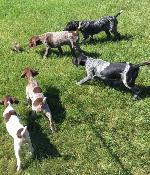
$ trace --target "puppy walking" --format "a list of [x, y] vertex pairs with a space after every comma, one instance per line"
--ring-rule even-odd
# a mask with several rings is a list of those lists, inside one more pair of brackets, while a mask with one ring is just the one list
[[40, 88], [38, 83], [37, 82], [34, 78], [34, 76], [38, 75], [39, 73], [36, 71], [29, 68], [25, 68], [22, 72], [21, 78], [26, 78], [28, 83], [26, 87], [26, 94], [27, 100], [29, 105], [31, 105], [33, 113], [34, 113], [33, 115], [37, 112], [43, 112], [43, 114], [47, 117], [49, 121], [49, 125], [52, 132], [54, 132], [55, 128], [55, 125], [53, 121], [50, 109], [46, 101], [46, 98], [42, 92], [41, 88]]
[[17, 171], [19, 171], [21, 167], [21, 161], [19, 153], [20, 153], [21, 146], [24, 141], [28, 143], [29, 145], [30, 154], [31, 152], [32, 154], [34, 150], [33, 149], [29, 134], [28, 129], [27, 131], [27, 126], [24, 127], [20, 122], [17, 114], [11, 105], [16, 104], [20, 103], [13, 97], [6, 95], [0, 102], [0, 104], [5, 106], [5, 109], [3, 113], [3, 116], [5, 120], [7, 130], [9, 134], [13, 137], [14, 141], [14, 148], [15, 154], [17, 161]]
[[141, 66], [145, 66], [146, 65], [150, 66], [150, 62], [146, 62], [139, 64], [133, 64], [126, 62], [115, 62], [111, 63], [100, 59], [94, 59], [85, 55], [82, 52], [78, 57], [74, 57], [73, 60], [73, 64], [77, 66], [81, 65], [86, 67], [85, 68], [87, 73], [87, 76], [78, 82], [76, 83], [79, 85], [80, 85], [94, 78], [94, 77], [98, 77], [104, 80], [106, 79], [111, 80], [118, 80], [123, 82], [124, 86], [131, 90], [134, 94], [134, 98], [138, 98], [140, 93], [141, 92], [139, 88], [136, 87], [135, 82], [135, 81], [137, 77]]
[[44, 54], [43, 58], [45, 58], [47, 57], [49, 52], [50, 52], [51, 48], [58, 48], [59, 52], [62, 54], [63, 54], [63, 50], [62, 50], [61, 46], [65, 45], [69, 45], [71, 50], [71, 53], [74, 54], [74, 49], [79, 49], [79, 44], [78, 46], [79, 39], [79, 35], [78, 30], [76, 31], [70, 31], [52, 32], [48, 32], [41, 35], [31, 37], [31, 39], [29, 41], [29, 46], [30, 48], [34, 47], [38, 45], [44, 44], [46, 48], [46, 50]]
[[118, 22], [117, 17], [123, 12], [121, 9], [121, 11], [116, 14], [117, 15], [111, 16], [105, 16], [99, 19], [95, 20], [76, 21], [70, 21], [66, 26], [64, 30], [65, 31], [74, 31], [78, 29], [80, 30], [83, 36], [83, 41], [82, 39], [81, 43], [85, 43], [85, 42], [89, 37], [90, 35], [90, 39], [93, 40], [93, 35], [97, 34], [103, 31], [106, 33], [108, 39], [112, 38], [111, 37], [111, 34], [113, 34], [116, 39], [118, 39], [120, 38], [120, 34], [117, 29]]

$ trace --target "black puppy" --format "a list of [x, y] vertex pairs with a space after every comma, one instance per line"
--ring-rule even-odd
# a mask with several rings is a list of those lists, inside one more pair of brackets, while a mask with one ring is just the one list
[[104, 80], [104, 79], [111, 80], [118, 80], [123, 82], [124, 86], [131, 90], [134, 94], [134, 98], [138, 98], [140, 93], [140, 89], [135, 86], [135, 81], [138, 75], [140, 67], [141, 66], [149, 65], [150, 67], [150, 62], [146, 62], [139, 64], [133, 64], [126, 62], [115, 62], [111, 63], [104, 61], [100, 59], [95, 59], [87, 56], [82, 53], [79, 56], [75, 57], [74, 57], [72, 61], [74, 65], [78, 66], [80, 65], [85, 66], [86, 72], [87, 72], [87, 76], [78, 82], [77, 81], [77, 85], [80, 85], [84, 83], [89, 80], [93, 79], [94, 77], [98, 77]]
[[78, 29], [80, 30], [83, 36], [83, 39], [81, 43], [84, 43], [86, 39], [88, 39], [90, 35], [91, 37], [92, 41], [93, 39], [93, 35], [97, 34], [102, 31], [105, 31], [106, 34], [108, 39], [112, 38], [111, 37], [111, 33], [116, 37], [114, 38], [119, 39], [120, 35], [120, 34], [117, 30], [117, 25], [118, 23], [117, 18], [122, 12], [122, 10], [114, 16], [105, 16], [99, 19], [95, 20], [77, 21], [70, 21], [66, 26], [64, 30], [71, 31], [76, 31]]

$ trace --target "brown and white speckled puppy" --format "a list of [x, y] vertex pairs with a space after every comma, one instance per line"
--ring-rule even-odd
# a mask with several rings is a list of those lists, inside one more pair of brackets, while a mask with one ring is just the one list
[[22, 71], [21, 78], [26, 78], [28, 83], [26, 87], [26, 95], [28, 102], [28, 104], [30, 104], [32, 108], [33, 113], [38, 112], [43, 112], [46, 117], [48, 118], [51, 131], [54, 132], [55, 128], [55, 126], [52, 117], [50, 109], [46, 101], [46, 98], [43, 93], [41, 87], [40, 89], [38, 82], [34, 79], [34, 75], [35, 76], [39, 74], [38, 71], [32, 70], [34, 69], [26, 68]]
[[13, 97], [8, 95], [7, 96], [3, 96], [5, 97], [1, 100], [0, 99], [0, 104], [5, 106], [5, 109], [3, 113], [3, 116], [5, 120], [7, 130], [9, 134], [13, 137], [14, 141], [14, 148], [15, 154], [17, 161], [17, 171], [19, 171], [21, 167], [21, 163], [20, 156], [19, 154], [22, 143], [25, 141], [29, 144], [29, 147], [30, 153], [33, 153], [33, 149], [29, 134], [28, 129], [27, 131], [27, 126], [23, 126], [20, 122], [17, 114], [13, 108], [12, 106], [13, 104], [17, 104], [20, 102]]
[[43, 58], [45, 58], [47, 57], [49, 52], [51, 48], [58, 48], [58, 49], [62, 55], [63, 54], [63, 50], [62, 50], [61, 46], [65, 45], [69, 45], [71, 50], [72, 55], [74, 53], [74, 49], [79, 49], [79, 44], [78, 46], [79, 40], [79, 35], [78, 30], [76, 31], [68, 31], [52, 32], [48, 32], [41, 35], [33, 36], [29, 41], [29, 46], [30, 48], [34, 47], [38, 45], [44, 44], [46, 48], [46, 50], [44, 54]]

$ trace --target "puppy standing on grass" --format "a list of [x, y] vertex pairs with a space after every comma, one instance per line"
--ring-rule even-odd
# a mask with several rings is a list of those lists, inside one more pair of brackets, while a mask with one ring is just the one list
[[79, 44], [78, 46], [79, 39], [79, 35], [78, 30], [74, 31], [70, 31], [52, 32], [48, 32], [41, 35], [31, 37], [31, 39], [29, 41], [29, 46], [30, 48], [34, 47], [38, 45], [44, 44], [46, 48], [46, 50], [44, 54], [43, 58], [45, 58], [47, 57], [49, 52], [51, 49], [52, 48], [58, 48], [59, 51], [62, 55], [63, 53], [63, 51], [61, 47], [63, 45], [69, 45], [71, 50], [72, 54], [74, 54], [74, 49], [79, 49]]
[[41, 88], [40, 88], [38, 83], [37, 82], [33, 77], [39, 74], [38, 72], [34, 70], [29, 68], [26, 68], [22, 71], [21, 78], [26, 78], [28, 83], [26, 87], [26, 95], [28, 103], [28, 104], [32, 106], [32, 111], [34, 116], [35, 114], [35, 112], [43, 112], [46, 117], [48, 118], [51, 131], [54, 132], [55, 130], [55, 125], [52, 118], [51, 112], [48, 105], [46, 101], [46, 98], [42, 92]]
[[6, 123], [6, 127], [9, 134], [13, 137], [14, 141], [14, 148], [15, 154], [17, 161], [17, 171], [19, 171], [21, 167], [21, 163], [20, 156], [19, 154], [22, 143], [25, 141], [29, 144], [29, 147], [30, 153], [33, 153], [33, 149], [29, 134], [28, 129], [27, 131], [27, 126], [24, 127], [20, 122], [17, 114], [13, 108], [12, 106], [13, 104], [17, 104], [20, 102], [13, 97], [7, 95], [0, 101], [0, 105], [1, 104], [5, 106], [5, 111], [4, 109], [3, 116], [4, 118]]
[[80, 85], [94, 78], [94, 77], [98, 77], [104, 80], [106, 79], [109, 80], [115, 80], [122, 81], [125, 87], [126, 87], [131, 90], [134, 94], [134, 98], [139, 98], [140, 90], [140, 89], [135, 86], [135, 81], [138, 75], [140, 68], [140, 66], [144, 66], [146, 65], [150, 66], [150, 62], [146, 62], [139, 64], [133, 64], [126, 62], [115, 62], [111, 63], [100, 59], [95, 59], [87, 56], [82, 53], [72, 59], [74, 65], [78, 66], [80, 65], [85, 66], [86, 72], [87, 72], [87, 76], [78, 82], [77, 81], [77, 85]]
[[74, 31], [78, 29], [80, 30], [83, 36], [83, 40], [80, 42], [83, 43], [90, 37], [88, 36], [92, 37], [89, 39], [93, 40], [93, 35], [97, 34], [103, 31], [106, 33], [108, 39], [112, 38], [111, 37], [111, 33], [113, 34], [116, 39], [118, 39], [120, 38], [120, 34], [117, 29], [118, 22], [117, 17], [123, 12], [121, 9], [121, 11], [116, 14], [117, 15], [111, 16], [105, 16], [99, 19], [95, 20], [76, 21], [70, 21], [66, 26], [64, 30], [65, 31]]

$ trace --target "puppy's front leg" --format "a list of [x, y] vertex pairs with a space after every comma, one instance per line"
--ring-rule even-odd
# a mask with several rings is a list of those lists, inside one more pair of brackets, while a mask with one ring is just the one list
[[87, 81], [88, 81], [94, 78], [93, 71], [93, 69], [92, 68], [88, 68], [88, 70], [86, 67], [87, 75], [87, 76], [75, 84], [80, 85], [86, 82]]
[[28, 91], [29, 93], [28, 88], [27, 86], [26, 89], [26, 93], [27, 103], [28, 107], [30, 107], [32, 103], [31, 99], [30, 99], [29, 95]]
[[46, 48], [43, 58], [47, 58], [48, 55], [50, 50], [50, 46], [48, 45], [46, 45]]
[[92, 77], [88, 76], [84, 78], [75, 84], [80, 85], [92, 79]]

